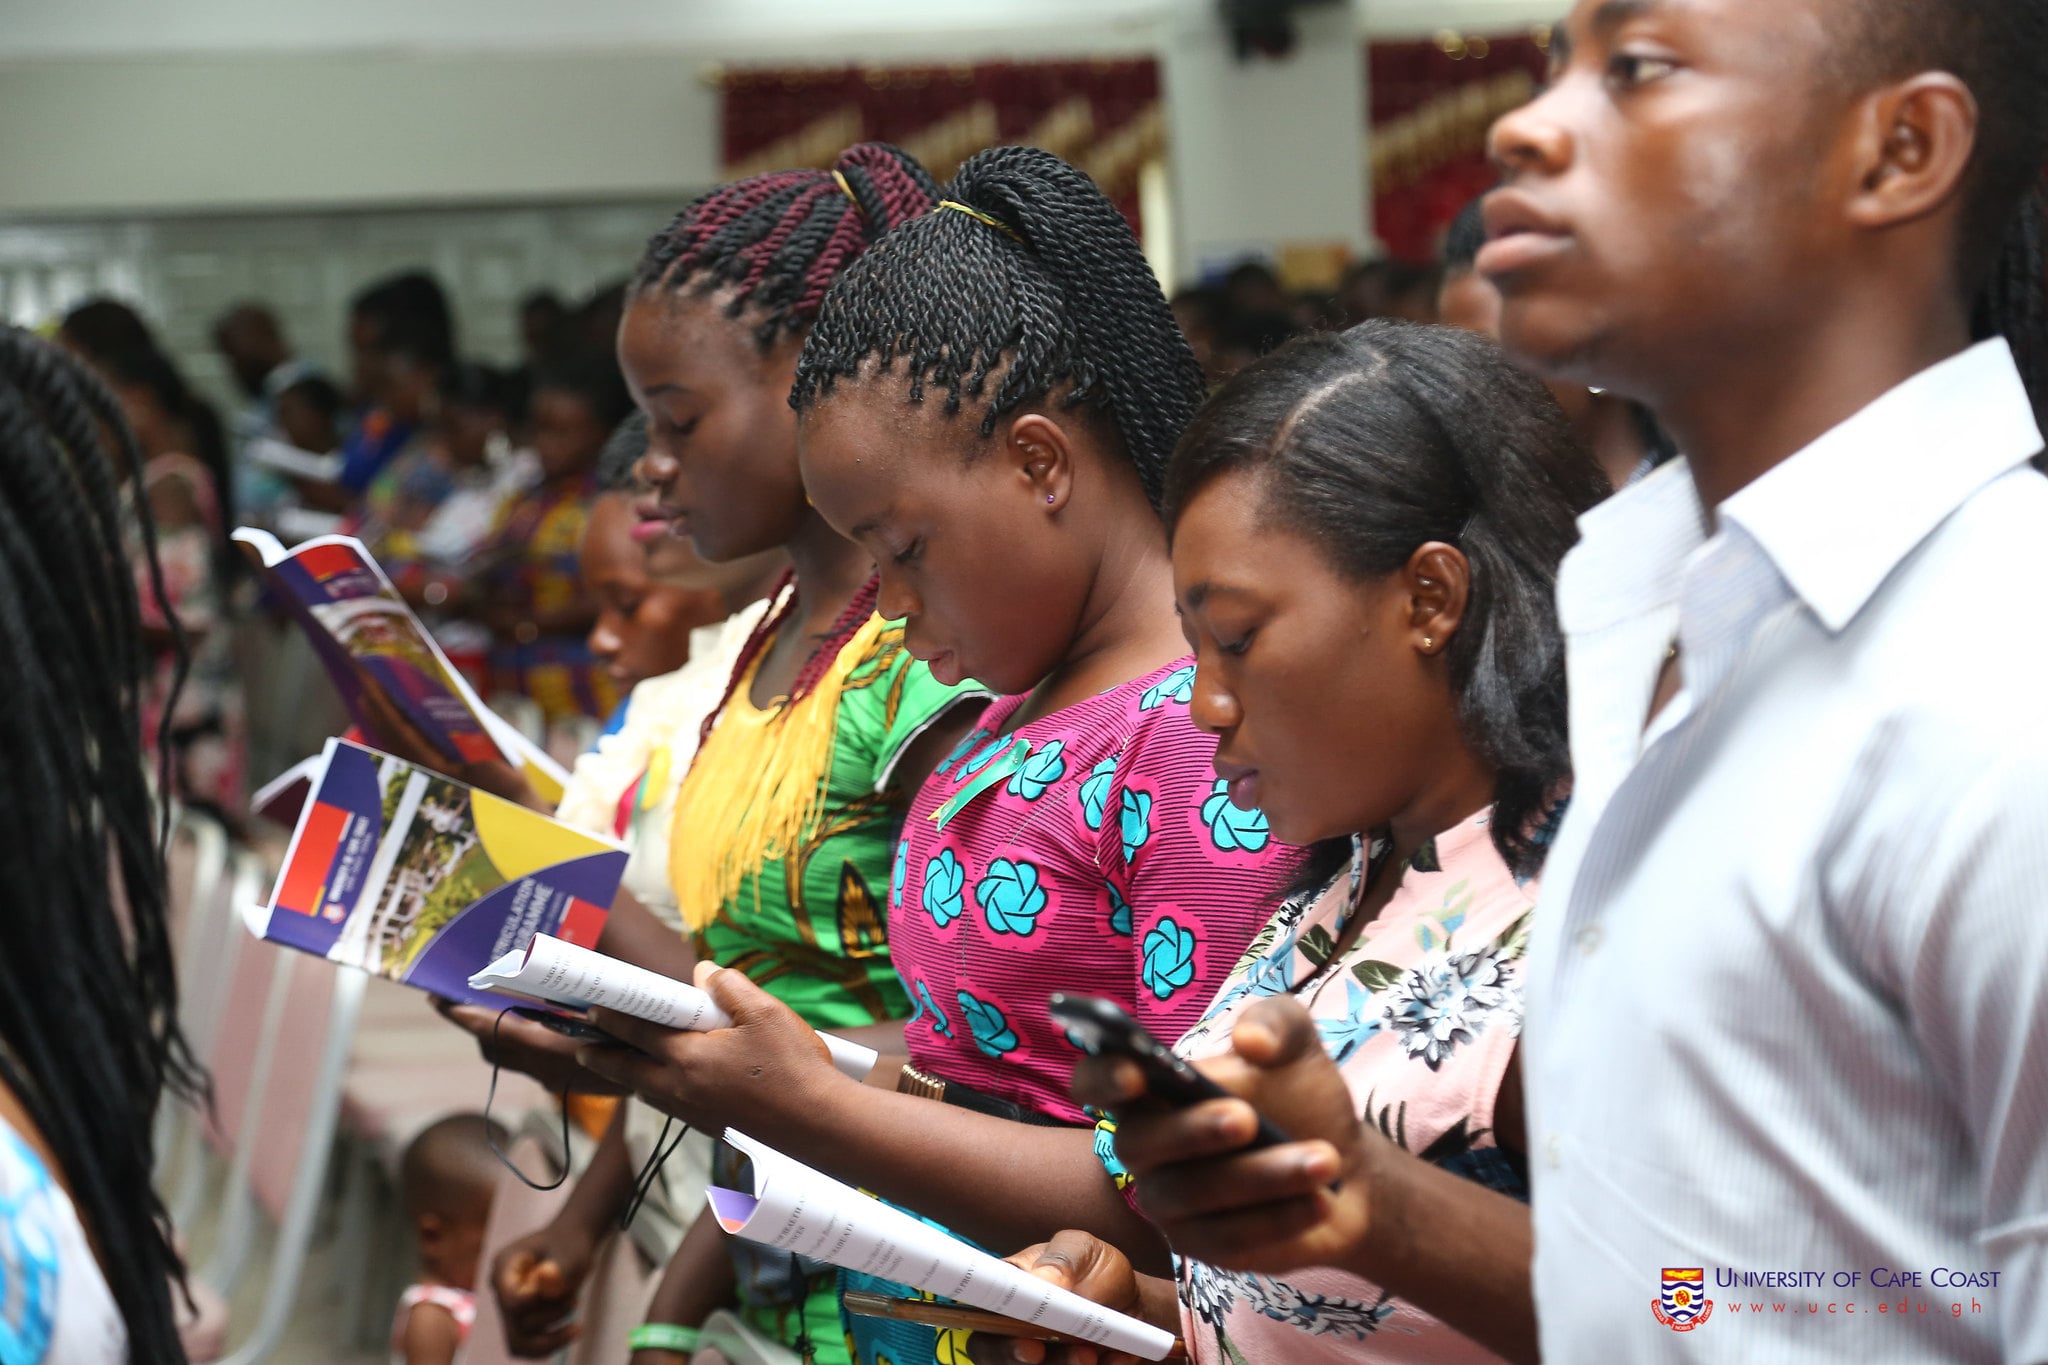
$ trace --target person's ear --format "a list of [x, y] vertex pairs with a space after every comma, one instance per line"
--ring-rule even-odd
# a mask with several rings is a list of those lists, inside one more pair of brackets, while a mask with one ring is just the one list
[[1402, 571], [1409, 604], [1408, 628], [1418, 653], [1428, 658], [1441, 655], [1462, 623], [1470, 595], [1470, 564], [1462, 552], [1443, 542], [1428, 542], [1415, 551]]
[[418, 1244], [423, 1252], [432, 1253], [444, 1243], [450, 1230], [447, 1220], [436, 1214], [421, 1214], [414, 1220]]
[[1877, 92], [1865, 99], [1855, 147], [1859, 177], [1849, 205], [1850, 220], [1857, 226], [1879, 230], [1927, 217], [1954, 200], [1968, 174], [1978, 136], [1979, 108], [1967, 84], [1945, 72], [1927, 72]]
[[1049, 514], [1063, 510], [1073, 490], [1074, 456], [1073, 435], [1066, 426], [1044, 413], [1030, 412], [1016, 418], [998, 432], [1004, 462], [1014, 474], [1016, 484]]

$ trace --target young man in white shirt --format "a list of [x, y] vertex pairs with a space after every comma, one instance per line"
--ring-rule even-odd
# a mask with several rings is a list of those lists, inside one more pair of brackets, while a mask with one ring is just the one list
[[1584, 0], [1569, 17], [1550, 90], [1493, 131], [1506, 186], [1491, 199], [1481, 268], [1504, 292], [1503, 340], [1526, 362], [1645, 400], [1690, 458], [1589, 515], [1559, 583], [1573, 704], [1574, 802], [1549, 861], [1532, 952], [1525, 1039], [1541, 1346], [1548, 1360], [2041, 1360], [2048, 1357], [2048, 720], [2048, 484], [2028, 466], [2043, 444], [2016, 355], [2041, 365], [2040, 185], [2047, 152], [2048, 5], [2018, 0]]
[[[1580, 0], [1558, 33], [1550, 88], [1492, 134], [1507, 186], [1490, 198], [1480, 269], [1502, 289], [1504, 343], [1548, 378], [1604, 387], [1647, 404], [1688, 456], [1593, 512], [1559, 582], [1571, 688], [1575, 791], [1548, 864], [1533, 932], [1524, 1049], [1541, 1358], [1566, 1365], [1602, 1361], [2048, 1361], [2048, 575], [2048, 482], [2034, 472], [2048, 352], [2040, 199], [2048, 133], [2048, 6], [2041, 0]], [[1305, 1142], [1230, 1156], [1252, 1127], [1234, 1100], [1127, 1120], [1117, 1139], [1203, 1194], [1160, 1216], [1174, 1242], [1228, 1239], [1237, 1268], [1281, 1273], [1307, 1260], [1333, 1265], [1403, 1214], [1374, 1182], [1373, 1136], [1350, 1128], [1297, 1011], [1273, 1001], [1217, 1077]], [[1096, 1099], [1125, 1098], [1103, 1067], [1090, 1065]], [[1479, 1225], [1447, 1218], [1435, 1235], [1465, 1238]]]

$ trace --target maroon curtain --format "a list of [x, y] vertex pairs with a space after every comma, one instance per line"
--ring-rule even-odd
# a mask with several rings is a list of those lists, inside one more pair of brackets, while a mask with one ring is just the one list
[[1529, 98], [1548, 70], [1547, 34], [1535, 34], [1403, 43], [1373, 43], [1368, 46], [1376, 233], [1396, 258], [1424, 263], [1437, 258], [1443, 233], [1468, 201], [1492, 186], [1496, 178], [1485, 153], [1485, 133], [1495, 118]]
[[1136, 226], [1138, 169], [1163, 147], [1157, 63], [1150, 59], [1093, 61], [968, 63], [934, 66], [760, 69], [731, 67], [722, 74], [725, 167], [729, 177], [794, 166], [826, 167], [844, 146], [867, 139], [895, 142], [914, 153], [942, 183], [966, 157], [988, 146], [1025, 142], [1046, 147], [1091, 173]]

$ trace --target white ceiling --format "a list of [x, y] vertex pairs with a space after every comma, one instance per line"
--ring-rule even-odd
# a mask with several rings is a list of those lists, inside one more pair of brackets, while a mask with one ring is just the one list
[[[1159, 21], [1175, 11], [1209, 7], [1213, 0], [576, 0], [179, 0], [0, 0], [0, 61], [51, 58], [382, 50], [424, 52], [672, 47], [699, 56], [794, 59], [936, 55], [966, 56], [1022, 51], [1131, 50], [1151, 46]], [[1368, 32], [1421, 35], [1446, 27], [1495, 32], [1558, 17], [1569, 0], [1353, 0]]]

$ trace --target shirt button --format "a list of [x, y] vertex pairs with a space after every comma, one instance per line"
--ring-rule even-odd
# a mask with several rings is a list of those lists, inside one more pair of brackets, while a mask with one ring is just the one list
[[1543, 1151], [1545, 1164], [1547, 1168], [1554, 1171], [1560, 1169], [1562, 1163], [1561, 1142], [1557, 1135], [1551, 1134], [1545, 1139]]
[[1578, 932], [1575, 941], [1581, 953], [1590, 956], [1596, 952], [1604, 940], [1604, 932], [1599, 925], [1590, 925]]

